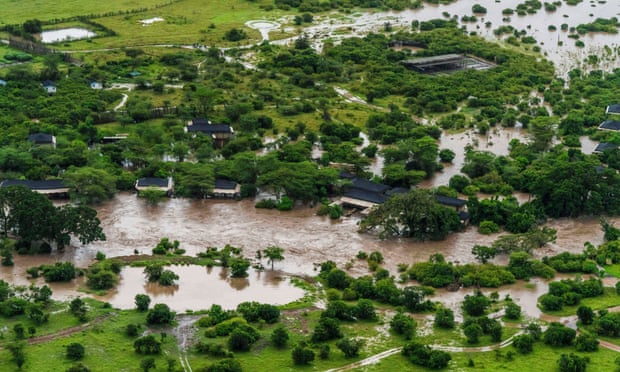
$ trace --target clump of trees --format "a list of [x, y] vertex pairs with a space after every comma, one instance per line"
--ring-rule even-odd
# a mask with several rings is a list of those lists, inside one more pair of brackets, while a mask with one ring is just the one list
[[430, 191], [422, 189], [416, 189], [404, 194], [399, 194], [390, 198], [384, 203], [372, 209], [367, 217], [360, 222], [360, 231], [366, 231], [378, 229], [381, 237], [397, 236], [410, 237], [419, 240], [440, 240], [445, 238], [449, 233], [460, 230], [461, 226], [459, 215], [454, 210], [439, 204]]
[[50, 199], [43, 195], [32, 191], [22, 186], [12, 186], [0, 189], [0, 204], [2, 211], [0, 218], [1, 233], [6, 237], [9, 232], [15, 234], [19, 237], [18, 247], [24, 247], [24, 252], [29, 252], [35, 242], [55, 243], [59, 250], [69, 244], [72, 236], [77, 237], [83, 245], [95, 241], [105, 239], [99, 220], [96, 216], [96, 211], [84, 205], [65, 205], [57, 207], [53, 205]]
[[549, 284], [549, 292], [539, 298], [539, 302], [544, 311], [556, 311], [561, 310], [563, 306], [577, 306], [582, 298], [601, 296], [604, 292], [604, 288], [601, 280], [593, 278], [583, 280], [579, 279], [564, 279], [557, 282], [553, 282]]

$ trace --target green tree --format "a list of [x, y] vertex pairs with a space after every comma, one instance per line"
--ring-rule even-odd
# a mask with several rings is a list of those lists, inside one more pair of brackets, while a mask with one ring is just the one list
[[584, 352], [592, 352], [597, 351], [599, 346], [599, 342], [594, 336], [587, 334], [580, 334], [575, 341], [575, 347], [577, 351]]
[[99, 203], [113, 197], [116, 192], [116, 178], [105, 170], [91, 167], [70, 167], [67, 171], [63, 173], [63, 180], [70, 189], [73, 198], [83, 203], [88, 204]]
[[441, 328], [454, 328], [455, 325], [454, 314], [452, 310], [447, 308], [442, 307], [437, 310], [434, 321], [434, 326]]
[[148, 311], [147, 315], [146, 320], [148, 324], [169, 324], [173, 321], [175, 317], [175, 313], [165, 304], [155, 304], [153, 308]]
[[266, 257], [271, 264], [272, 268], [272, 272], [274, 268], [274, 261], [279, 261], [284, 260], [284, 256], [283, 255], [284, 249], [276, 246], [270, 246], [263, 250], [263, 256]]
[[567, 346], [572, 344], [574, 339], [576, 335], [576, 331], [563, 325], [559, 323], [552, 322], [544, 333], [543, 338], [544, 343], [553, 346]]
[[479, 316], [483, 315], [486, 310], [490, 305], [490, 301], [483, 293], [479, 291], [475, 291], [473, 295], [466, 295], [463, 304], [463, 309], [465, 313], [471, 316]]
[[568, 354], [570, 355], [562, 354], [561, 355], [557, 362], [560, 372], [585, 372], [588, 361], [589, 363], [589, 358], [585, 357], [581, 357], [572, 353]]
[[250, 262], [248, 259], [242, 258], [236, 258], [232, 260], [232, 261], [229, 265], [231, 272], [231, 276], [234, 277], [247, 277], [248, 273], [247, 272], [250, 266]]
[[292, 351], [292, 355], [293, 361], [295, 365], [306, 365], [311, 363], [315, 358], [315, 353], [310, 349], [306, 347], [301, 345], [297, 345]]
[[144, 312], [148, 310], [151, 300], [151, 299], [148, 295], [144, 294], [137, 294], [135, 297], [135, 304], [138, 311]]
[[414, 320], [409, 316], [401, 312], [400, 312], [395, 315], [390, 322], [390, 329], [394, 332], [401, 335], [405, 336], [406, 341], [407, 340], [411, 339], [415, 332], [416, 324]]
[[494, 258], [497, 253], [497, 252], [496, 248], [480, 245], [475, 245], [472, 249], [472, 253], [476, 258], [478, 260], [482, 263], [484, 264], [485, 263], [490, 259]]
[[360, 224], [360, 230], [365, 231], [380, 228], [380, 236], [399, 236], [410, 237], [420, 240], [440, 240], [445, 238], [449, 233], [460, 229], [460, 219], [456, 211], [438, 204], [430, 191], [422, 189], [416, 189], [404, 194], [399, 194], [391, 197], [384, 203], [372, 209], [368, 216]]
[[281, 325], [281, 326], [275, 328], [272, 333], [271, 336], [271, 340], [272, 344], [276, 347], [281, 348], [285, 347], [289, 339], [289, 335], [288, 332], [285, 327]]
[[594, 320], [595, 315], [593, 311], [590, 307], [586, 306], [580, 306], [577, 310], [577, 315], [580, 321], [583, 325], [587, 325], [591, 324]]
[[336, 345], [343, 353], [347, 358], [352, 358], [358, 356], [360, 350], [364, 343], [360, 340], [347, 338], [343, 338], [345, 339], [340, 340]]
[[75, 361], [79, 360], [83, 358], [85, 353], [85, 349], [83, 345], [79, 343], [72, 343], [66, 346], [66, 354], [67, 358], [68, 358]]
[[150, 334], [150, 335], [145, 336], [135, 340], [133, 345], [136, 353], [149, 355], [150, 354], [157, 354], [161, 353], [161, 344], [154, 335]]
[[524, 335], [519, 335], [514, 337], [513, 342], [513, 346], [522, 354], [527, 354], [532, 352], [533, 350], [533, 346], [535, 341], [533, 337], [529, 334], [522, 334]]
[[479, 342], [479, 338], [483, 333], [481, 326], [476, 323], [471, 322], [473, 323], [471, 323], [464, 327], [463, 331], [465, 335], [467, 338], [467, 342], [470, 343], [474, 344]]
[[154, 369], [156, 368], [155, 359], [152, 357], [147, 357], [149, 358], [142, 359], [140, 363], [140, 367], [144, 372], [148, 372], [149, 370]]

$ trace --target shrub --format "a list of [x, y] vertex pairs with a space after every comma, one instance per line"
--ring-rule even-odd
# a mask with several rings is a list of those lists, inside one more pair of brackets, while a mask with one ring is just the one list
[[514, 320], [518, 320], [521, 316], [521, 307], [515, 303], [513, 302], [508, 302], [505, 308], [505, 314], [506, 318]]
[[451, 355], [446, 352], [431, 349], [429, 346], [416, 342], [412, 342], [405, 345], [402, 350], [402, 355], [409, 359], [414, 364], [433, 369], [440, 369], [446, 367], [451, 359]]
[[272, 344], [276, 347], [281, 348], [285, 346], [289, 338], [288, 332], [284, 326], [280, 326], [276, 328], [275, 328], [271, 335], [271, 340]]
[[352, 339], [348, 338], [344, 338], [335, 345], [344, 353], [347, 358], [350, 358], [358, 356], [363, 343], [361, 340]]
[[312, 335], [312, 342], [321, 342], [341, 338], [342, 334], [339, 324], [337, 320], [332, 318], [321, 318], [318, 323]]
[[144, 312], [148, 310], [151, 300], [149, 296], [145, 294], [137, 294], [134, 299], [135, 301], [136, 307], [138, 311]]
[[242, 372], [242, 367], [239, 361], [230, 358], [228, 359], [221, 360], [207, 367], [203, 372]]
[[435, 315], [434, 324], [436, 327], [449, 329], [454, 328], [455, 324], [454, 317], [454, 313], [451, 309], [445, 308], [441, 308], [437, 310]]
[[479, 229], [478, 228], [479, 233], [483, 234], [488, 235], [499, 232], [499, 226], [495, 222], [487, 220], [480, 222]]
[[231, 351], [249, 351], [252, 344], [256, 342], [260, 336], [257, 330], [252, 327], [248, 325], [242, 325], [232, 331], [229, 337], [228, 341], [228, 345]]
[[576, 339], [575, 343], [575, 347], [577, 351], [584, 352], [593, 352], [598, 350], [599, 342], [594, 336], [587, 334], [580, 334]]
[[125, 332], [127, 336], [132, 337], [134, 337], [138, 335], [139, 329], [139, 325], [133, 324], [128, 324], [125, 328]]
[[553, 346], [566, 346], [571, 345], [574, 339], [575, 339], [576, 331], [572, 329], [568, 328], [557, 322], [553, 322], [544, 333], [543, 338], [543, 343]]
[[533, 351], [533, 347], [535, 340], [530, 334], [521, 334], [523, 335], [516, 336], [514, 337], [513, 342], [513, 346], [522, 354], [527, 354], [532, 352]]
[[394, 332], [401, 335], [405, 336], [405, 339], [409, 340], [413, 336], [416, 327], [416, 323], [414, 319], [407, 315], [403, 313], [399, 312], [394, 316], [390, 322], [390, 329]]
[[156, 339], [154, 335], [151, 334], [140, 338], [134, 341], [134, 349], [137, 353], [142, 354], [159, 354], [161, 351], [161, 343]]
[[146, 319], [148, 324], [170, 324], [173, 320], [175, 316], [175, 312], [172, 312], [169, 307], [165, 304], [156, 304], [152, 309], [148, 311]]
[[66, 346], [66, 354], [67, 358], [68, 358], [75, 361], [79, 360], [83, 358], [85, 353], [85, 349], [83, 345], [79, 343], [72, 343]]
[[293, 361], [295, 365], [307, 365], [315, 359], [315, 353], [310, 349], [304, 346], [298, 345], [292, 350], [292, 355]]

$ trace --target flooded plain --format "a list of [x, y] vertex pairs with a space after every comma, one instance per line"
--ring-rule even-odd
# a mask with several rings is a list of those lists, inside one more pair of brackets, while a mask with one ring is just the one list
[[[97, 252], [101, 251], [109, 257], [131, 255], [136, 252], [148, 254], [162, 237], [180, 241], [187, 254], [194, 255], [212, 246], [222, 247], [228, 244], [242, 248], [245, 256], [253, 258], [256, 252], [274, 244], [283, 248], [286, 260], [276, 263], [276, 271], [252, 272], [247, 279], [230, 279], [224, 269], [193, 266], [171, 267], [181, 276], [177, 286], [163, 287], [146, 281], [140, 268], [123, 268], [118, 288], [101, 298], [119, 307], [133, 307], [133, 297], [138, 293], [147, 293], [157, 302], [168, 303], [174, 310], [203, 309], [216, 302], [229, 309], [244, 301], [286, 303], [302, 296], [303, 292], [290, 284], [286, 274], [314, 275], [317, 263], [330, 259], [342, 267], [349, 262], [352, 275], [368, 274], [366, 262], [354, 258], [358, 251], [380, 251], [385, 259], [385, 267], [395, 274], [397, 264], [424, 261], [433, 253], [441, 253], [450, 261], [463, 263], [475, 261], [470, 249], [477, 244], [491, 244], [499, 235], [479, 235], [475, 227], [470, 227], [439, 242], [415, 242], [405, 239], [380, 240], [376, 235], [358, 232], [359, 215], [347, 216], [335, 221], [316, 215], [316, 208], [300, 205], [290, 212], [256, 209], [252, 200], [239, 201], [168, 199], [153, 207], [131, 193], [120, 193], [96, 208], [108, 241], [82, 245], [76, 243], [62, 252], [54, 252], [48, 256], [15, 256], [15, 267], [0, 267], [0, 278], [19, 285], [43, 284], [42, 279], [28, 280], [25, 271], [29, 267], [61, 261], [71, 261], [84, 268], [92, 263]], [[522, 0], [481, 1], [488, 11], [473, 22], [460, 22], [466, 29], [492, 40], [499, 39], [492, 31], [502, 25], [509, 25], [535, 38], [544, 55], [554, 62], [560, 76], [577, 67], [588, 69], [599, 68], [610, 70], [619, 66], [617, 35], [594, 33], [580, 36], [585, 45], [580, 49], [560, 26], [564, 22], [571, 27], [616, 15], [620, 12], [620, 4], [609, 1], [605, 3], [583, 2], [575, 6], [561, 5], [554, 13], [540, 9], [536, 14], [504, 16], [501, 9], [516, 7]], [[424, 8], [399, 12], [378, 12], [343, 15], [339, 12], [319, 20], [304, 30], [320, 50], [323, 41], [363, 35], [381, 30], [386, 26], [409, 28], [412, 21], [457, 17], [471, 14], [472, 2], [458, 1], [447, 5], [425, 4]], [[497, 128], [483, 136], [467, 130], [458, 134], [444, 133], [438, 147], [452, 149], [456, 154], [455, 160], [432, 178], [423, 182], [422, 187], [445, 185], [451, 177], [459, 172], [463, 164], [465, 145], [472, 144], [477, 150], [487, 150], [499, 155], [507, 155], [511, 139], [528, 140], [525, 131], [520, 128]], [[564, 252], [581, 252], [586, 240], [596, 245], [604, 241], [597, 216], [584, 218], [550, 220], [547, 225], [557, 229], [557, 241], [533, 253], [537, 257]], [[540, 316], [535, 299], [548, 289], [545, 281], [534, 278], [526, 288], [523, 283], [502, 287], [499, 295], [511, 294], [531, 317]], [[79, 287], [83, 285], [83, 277], [69, 283], [51, 285], [55, 298], [64, 299], [77, 296]], [[469, 290], [462, 289], [457, 292], [438, 291], [436, 298], [448, 303], [457, 303]], [[276, 23], [256, 23], [254, 27], [261, 29], [264, 39]], [[582, 152], [590, 153], [596, 144], [584, 137], [582, 141]], [[51, 42], [80, 36], [72, 31], [43, 42]], [[383, 163], [379, 156], [370, 168], [373, 173], [380, 174]], [[599, 55], [599, 62], [587, 66], [585, 61], [590, 54]], [[495, 258], [496, 263], [507, 263], [506, 255]], [[528, 194], [518, 194], [519, 201], [527, 200]], [[555, 25], [558, 31], [548, 31], [548, 25]]]
[[[511, 33], [498, 36], [493, 31], [502, 26], [511, 26], [518, 31], [525, 31], [527, 36], [532, 36], [541, 50], [542, 55], [554, 63], [559, 76], [565, 76], [571, 69], [580, 68], [585, 70], [598, 69], [610, 70], [620, 66], [618, 55], [619, 42], [616, 34], [602, 33], [588, 33], [578, 38], [584, 43], [584, 47], [576, 46], [576, 40], [568, 37], [571, 27], [593, 22], [597, 18], [611, 18], [620, 14], [620, 3], [612, 1], [601, 2], [583, 1], [576, 5], [567, 5], [563, 3], [554, 11], [539, 9], [536, 13], [519, 16], [516, 12], [512, 15], [503, 15], [502, 11], [507, 8], [515, 9], [523, 0], [481, 0], [476, 2], [487, 9], [487, 14], [475, 14], [476, 21], [462, 21], [462, 16], [473, 17], [472, 6], [474, 2], [461, 0], [453, 3], [436, 5], [425, 3], [422, 8], [399, 11], [385, 11], [345, 14], [335, 12], [326, 17], [316, 17], [316, 25], [304, 28], [304, 33], [308, 35], [317, 50], [321, 50], [325, 40], [336, 41], [351, 37], [362, 37], [371, 32], [383, 32], [388, 26], [395, 31], [402, 29], [409, 30], [413, 21], [425, 21], [433, 19], [456, 19], [460, 27], [464, 27], [468, 32], [477, 34], [487, 39], [495, 41], [507, 38]], [[594, 64], [589, 64], [587, 60], [589, 55], [597, 55], [600, 59]], [[293, 42], [295, 38], [274, 41], [274, 43], [285, 44]], [[561, 24], [568, 24], [568, 30], [562, 30]], [[548, 26], [555, 26], [557, 31], [550, 30]], [[284, 31], [294, 31], [294, 29], [284, 27]]]

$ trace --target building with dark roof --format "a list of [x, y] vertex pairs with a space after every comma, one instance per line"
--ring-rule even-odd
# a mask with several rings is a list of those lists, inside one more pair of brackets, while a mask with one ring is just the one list
[[35, 133], [30, 135], [29, 134], [28, 141], [29, 141], [36, 145], [50, 145], [55, 148], [56, 144], [56, 137], [52, 135], [43, 133]]
[[608, 105], [606, 109], [606, 114], [620, 114], [620, 104], [610, 104], [612, 105]]
[[172, 177], [164, 178], [148, 177], [144, 177], [146, 178], [141, 178], [136, 181], [135, 188], [138, 192], [149, 189], [155, 189], [160, 190], [164, 192], [169, 195], [173, 192], [174, 187], [174, 183]]
[[65, 194], [69, 192], [69, 188], [64, 184], [62, 180], [58, 179], [42, 180], [22, 180], [8, 179], [10, 180], [5, 180], [0, 183], [0, 187], [21, 186], [25, 187], [29, 189], [38, 193], [47, 195], [52, 194]]
[[615, 149], [619, 147], [619, 145], [612, 143], [604, 142], [602, 142], [598, 144], [593, 151], [593, 153], [602, 153], [607, 150], [611, 150]]
[[224, 146], [224, 144], [234, 137], [234, 129], [230, 125], [224, 124], [213, 124], [206, 119], [194, 119], [188, 122], [184, 130], [189, 133], [202, 133], [211, 137], [213, 140], [215, 146], [220, 148]]
[[216, 179], [215, 182], [213, 191], [207, 196], [217, 198], [240, 198], [240, 185], [236, 182], [223, 179]]
[[49, 94], [47, 95], [52, 95], [56, 93], [56, 86], [54, 82], [49, 80], [47, 80], [43, 82], [43, 89]]
[[600, 124], [601, 125], [597, 128], [603, 130], [619, 131], [620, 129], [620, 121], [607, 120]]
[[451, 197], [440, 195], [435, 195], [435, 198], [439, 204], [441, 204], [445, 206], [454, 207], [457, 211], [464, 207], [467, 203], [467, 201], [462, 199]]

